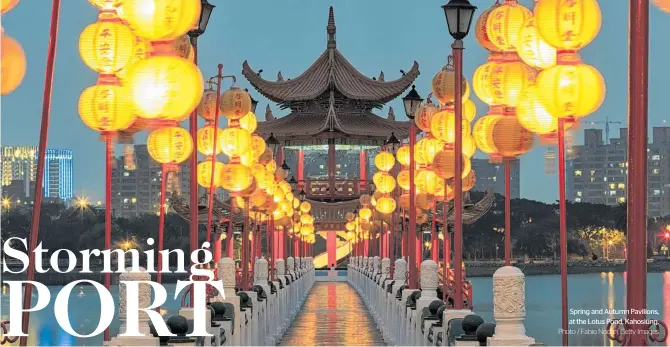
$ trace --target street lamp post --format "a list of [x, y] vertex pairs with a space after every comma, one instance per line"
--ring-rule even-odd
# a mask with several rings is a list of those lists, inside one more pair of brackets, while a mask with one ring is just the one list
[[[198, 156], [197, 151], [193, 151], [190, 160], [190, 194], [189, 198], [190, 214], [190, 249], [191, 253], [195, 252], [198, 248], [198, 191], [197, 176]], [[188, 32], [189, 37], [194, 50], [194, 63], [197, 67], [198, 51], [198, 47], [197, 43], [198, 37], [204, 33], [208, 24], [211, 14], [215, 6], [211, 4], [206, 0], [201, 0], [201, 11], [197, 26]], [[197, 137], [197, 111], [193, 110], [189, 120], [190, 132], [191, 137], [194, 141]], [[193, 306], [194, 302], [194, 296], [190, 294], [190, 305]]]
[[414, 115], [423, 100], [415, 89], [414, 85], [409, 92], [403, 99], [404, 107], [406, 115], [410, 120], [409, 125], [409, 154], [410, 158], [409, 177], [410, 182], [409, 203], [410, 207], [409, 216], [409, 241], [408, 245], [409, 253], [409, 288], [414, 289], [418, 289], [417, 266], [416, 260], [418, 255], [417, 245], [420, 245], [421, 241], [416, 232], [416, 217], [415, 196], [416, 192], [414, 175], [415, 175], [414, 147], [416, 140], [416, 131], [414, 119]]
[[[396, 210], [391, 215], [391, 226], [390, 230], [388, 234], [390, 254], [389, 253], [390, 265], [389, 273], [392, 277], [394, 272], [393, 272], [395, 260], [395, 224]], [[386, 143], [387, 148], [390, 150], [395, 158], [397, 151], [401, 144], [400, 142], [393, 132], [392, 132], [389, 138]], [[393, 167], [392, 172], [392, 176], [395, 177], [397, 176], [397, 160]], [[395, 193], [393, 198], [397, 201], [398, 197], [399, 188], [396, 188]]]
[[463, 40], [469, 32], [476, 7], [470, 4], [468, 0], [451, 0], [441, 8], [443, 8], [450, 34], [455, 40], [451, 47], [453, 51], [455, 75], [455, 94], [454, 99], [455, 121], [454, 129], [455, 141], [454, 149], [455, 153], [454, 200], [454, 255], [455, 309], [463, 309], [463, 281], [462, 277], [463, 235], [462, 214], [463, 210], [462, 187], [462, 111], [462, 88]]

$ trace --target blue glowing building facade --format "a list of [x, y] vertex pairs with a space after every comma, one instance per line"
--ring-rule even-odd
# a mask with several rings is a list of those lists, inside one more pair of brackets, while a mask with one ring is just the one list
[[[13, 197], [24, 200], [32, 200], [32, 195], [34, 191], [34, 185], [37, 168], [37, 146], [4, 146], [2, 150], [2, 176], [3, 196]], [[74, 197], [74, 170], [72, 149], [47, 149], [44, 171], [44, 180], [43, 185], [45, 197], [67, 201]]]

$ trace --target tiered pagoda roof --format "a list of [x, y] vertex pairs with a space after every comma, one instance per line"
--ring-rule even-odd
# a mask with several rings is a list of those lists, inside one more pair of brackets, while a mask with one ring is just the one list
[[286, 80], [280, 75], [277, 81], [269, 81], [264, 79], [244, 61], [242, 73], [255, 89], [270, 100], [279, 104], [282, 109], [291, 109], [290, 113], [283, 117], [259, 122], [257, 131], [266, 138], [271, 133], [284, 145], [304, 145], [323, 144], [332, 139], [338, 144], [382, 145], [392, 131], [398, 138], [406, 138], [408, 134], [408, 122], [379, 117], [372, 112], [397, 97], [410, 87], [419, 74], [418, 63], [414, 62], [413, 66], [398, 79], [393, 81], [383, 81], [383, 73], [379, 79], [366, 77], [351, 64], [337, 48], [335, 37], [336, 29], [333, 10], [331, 6], [327, 25], [328, 41], [327, 48], [305, 72], [296, 78]]

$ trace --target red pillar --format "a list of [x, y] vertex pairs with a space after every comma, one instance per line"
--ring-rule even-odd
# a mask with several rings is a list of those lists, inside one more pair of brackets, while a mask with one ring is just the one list
[[[631, 321], [644, 322], [646, 315], [644, 311], [646, 309], [647, 271], [646, 253], [647, 243], [646, 225], [647, 221], [647, 175], [648, 107], [648, 66], [649, 44], [649, 0], [631, 0], [629, 18], [630, 35], [629, 42], [629, 101], [628, 124], [629, 128], [628, 137], [628, 170], [627, 249], [628, 253], [627, 264], [626, 307], [628, 311], [626, 318]], [[649, 327], [644, 324], [635, 324], [627, 327], [632, 333], [629, 341], [629, 345], [646, 345]]]
[[439, 255], [439, 241], [437, 235], [437, 226], [436, 222], [437, 216], [436, 217], [437, 207], [437, 201], [434, 199], [433, 206], [432, 224], [431, 229], [431, 259], [437, 263], [439, 262], [438, 253]]
[[414, 150], [416, 139], [416, 135], [415, 122], [411, 118], [409, 128], [410, 167], [409, 166], [410, 181], [409, 204], [410, 205], [409, 218], [408, 248], [409, 256], [408, 266], [409, 278], [408, 284], [410, 289], [418, 289], [418, 277], [416, 264], [416, 260], [418, 255], [416, 252], [416, 244], [420, 242], [416, 230], [416, 209], [415, 196], [416, 192], [415, 181], [415, 163], [414, 159], [415, 155]]
[[304, 150], [302, 149], [298, 149], [297, 154], [297, 179], [299, 183], [299, 187], [303, 189], [304, 189], [304, 181], [303, 183], [304, 177]]
[[337, 260], [337, 254], [336, 256], [337, 246], [337, 233], [334, 231], [327, 231], [327, 252], [328, 256], [327, 267], [330, 268], [331, 264], [336, 264]]
[[511, 160], [506, 158], [504, 162], [505, 172], [505, 264], [510, 267], [511, 264], [511, 186]]

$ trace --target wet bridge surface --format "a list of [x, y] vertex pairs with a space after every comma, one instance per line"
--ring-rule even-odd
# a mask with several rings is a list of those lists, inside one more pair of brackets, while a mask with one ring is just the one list
[[281, 345], [288, 346], [377, 346], [385, 345], [381, 335], [362, 300], [354, 289], [345, 282], [316, 282], [308, 296], [300, 312], [284, 336]]

